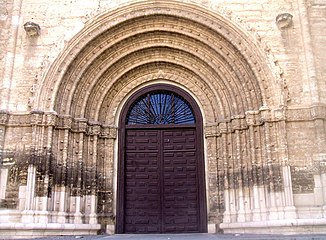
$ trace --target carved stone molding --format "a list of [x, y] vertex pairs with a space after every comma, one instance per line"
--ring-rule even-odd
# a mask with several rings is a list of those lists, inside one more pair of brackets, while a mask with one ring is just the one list
[[[116, 128], [115, 126], [107, 125], [105, 123], [88, 121], [86, 118], [74, 118], [69, 115], [59, 115], [55, 112], [32, 111], [32, 112], [24, 114], [15, 114], [5, 111], [0, 111], [0, 125], [15, 127], [26, 126], [31, 126], [35, 125], [40, 126], [54, 126], [58, 129], [69, 129], [74, 132], [81, 132], [98, 135], [99, 134], [105, 138], [115, 138], [116, 133], [114, 133]], [[322, 105], [314, 106], [302, 108], [279, 108], [273, 109], [266, 107], [256, 111], [247, 111], [245, 115], [240, 115], [232, 116], [228, 119], [222, 119], [213, 124], [209, 123], [206, 124], [207, 135], [217, 130], [214, 130], [215, 126], [220, 126], [221, 129], [238, 130], [246, 129], [250, 125], [260, 125], [266, 122], [289, 121], [313, 121], [317, 119], [326, 120], [326, 106]], [[226, 123], [228, 126], [224, 126]]]
[[[42, 106], [46, 109], [54, 108], [53, 103], [60, 108], [59, 114], [66, 114], [70, 110], [83, 111], [88, 103], [98, 104], [98, 100], [93, 97], [103, 99], [105, 92], [109, 87], [107, 82], [103, 82], [100, 78], [111, 79], [110, 83], [118, 82], [123, 75], [141, 64], [146, 65], [144, 61], [151, 59], [158, 61], [163, 60], [173, 63], [178, 55], [171, 52], [171, 58], [167, 56], [166, 50], [177, 47], [183, 58], [176, 62], [185, 69], [189, 69], [195, 74], [206, 74], [200, 72], [210, 69], [197, 64], [192, 64], [203, 58], [205, 63], [212, 63], [211, 59], [206, 59], [215, 51], [233, 66], [240, 66], [232, 71], [215, 66], [209, 67], [216, 70], [214, 77], [232, 73], [236, 76], [228, 76], [222, 83], [227, 85], [237, 83], [230, 79], [244, 78], [243, 82], [248, 82], [248, 89], [256, 88], [248, 94], [257, 94], [253, 99], [260, 99], [266, 104], [267, 100], [272, 105], [284, 104], [284, 102], [278, 103], [278, 99], [269, 96], [283, 95], [275, 92], [284, 90], [285, 81], [282, 77], [282, 72], [268, 47], [261, 43], [261, 39], [255, 31], [248, 33], [246, 29], [254, 29], [250, 27], [243, 27], [244, 21], [225, 10], [218, 5], [204, 7], [200, 4], [188, 4], [177, 1], [157, 1], [154, 6], [145, 1], [140, 1], [131, 5], [99, 14], [86, 24], [83, 30], [73, 38], [67, 46], [68, 51], [64, 51], [54, 63], [48, 73], [36, 99], [36, 106]], [[167, 32], [169, 36], [166, 40], [160, 36], [156, 39], [162, 39], [159, 45], [166, 46], [170, 44], [172, 48], [160, 48], [166, 52], [159, 53], [151, 58], [141, 53], [155, 53], [145, 49], [158, 44], [146, 39], [147, 33], [155, 34]], [[95, 86], [94, 91], [85, 96], [85, 87], [88, 83]], [[234, 98], [243, 98], [243, 105], [248, 96], [240, 94], [225, 94]], [[53, 88], [53, 96], [49, 98], [45, 93], [51, 86], [59, 86], [58, 90]], [[191, 44], [183, 46], [178, 42], [196, 41], [199, 45], [197, 49]], [[234, 59], [246, 59], [248, 63], [234, 63]], [[109, 50], [121, 47], [124, 53], [118, 49], [112, 52]], [[249, 64], [249, 71], [241, 67]], [[226, 90], [237, 88], [220, 86]], [[208, 46], [212, 47], [211, 52], [204, 48]], [[55, 98], [61, 100], [57, 103], [52, 102]], [[128, 55], [128, 61], [120, 58]], [[169, 20], [179, 18], [177, 23]], [[66, 84], [71, 85], [73, 88], [65, 88]], [[109, 58], [113, 65], [107, 64]], [[235, 31], [234, 26], [235, 25], [240, 28]], [[249, 35], [253, 41], [247, 41]], [[255, 50], [259, 46], [263, 51]], [[91, 111], [94, 106], [87, 106]], [[153, 32], [153, 24], [157, 32]], [[138, 37], [123, 37], [136, 35]], [[112, 77], [106, 74], [112, 72]], [[73, 81], [73, 79], [80, 79], [80, 81]], [[220, 59], [212, 59], [216, 62]], [[268, 61], [274, 61], [270, 65]], [[283, 84], [281, 88], [277, 84]], [[75, 88], [78, 91], [70, 91]], [[84, 60], [83, 64], [78, 63]], [[57, 84], [58, 80], [62, 84]], [[237, 103], [232, 107], [237, 107]], [[92, 46], [91, 50], [88, 46]], [[233, 114], [241, 114], [237, 112]]]
[[326, 106], [322, 105], [318, 106], [314, 106], [305, 108], [291, 108], [287, 109], [286, 114], [286, 121], [310, 121], [318, 119], [322, 119], [326, 121]]

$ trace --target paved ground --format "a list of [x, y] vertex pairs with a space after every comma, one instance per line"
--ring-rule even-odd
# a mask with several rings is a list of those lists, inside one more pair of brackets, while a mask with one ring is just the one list
[[108, 235], [88, 236], [62, 236], [42, 238], [37, 238], [37, 240], [74, 240], [78, 239], [85, 240], [220, 240], [218, 239], [225, 240], [248, 240], [252, 239], [257, 240], [265, 240], [263, 239], [270, 240], [319, 240], [326, 239], [326, 235], [263, 235], [241, 234], [166, 234], [154, 235], [150, 234], [144, 235], [137, 234], [137, 235], [132, 234], [130, 235], [126, 234], [122, 235], [118, 234], [109, 236]]

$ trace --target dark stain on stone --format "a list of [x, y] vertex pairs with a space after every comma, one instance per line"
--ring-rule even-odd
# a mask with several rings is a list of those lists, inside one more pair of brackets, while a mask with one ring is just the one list
[[307, 193], [313, 193], [315, 188], [314, 177], [316, 170], [313, 166], [307, 166], [301, 167], [291, 166], [291, 175], [293, 192], [294, 194]]
[[244, 187], [248, 187], [250, 188], [254, 186], [266, 186], [269, 192], [278, 192], [284, 190], [283, 184], [281, 166], [276, 164], [272, 164], [268, 165], [263, 165], [265, 166], [260, 165], [244, 166], [234, 169], [228, 169], [225, 171], [219, 171], [218, 183], [220, 191], [224, 191], [225, 188], [232, 189], [238, 189]]
[[100, 220], [108, 223], [113, 221], [113, 211], [112, 204], [113, 198], [112, 189], [108, 180], [113, 176], [105, 176], [105, 173], [97, 171], [96, 166], [87, 166], [82, 162], [69, 162], [65, 164], [59, 163], [51, 151], [46, 149], [41, 151], [35, 151], [35, 150], [20, 152], [7, 151], [2, 153], [2, 168], [8, 168], [9, 172], [5, 199], [0, 201], [0, 208], [13, 209], [18, 208], [19, 198], [18, 199], [19, 190], [19, 186], [26, 186], [27, 183], [28, 169], [31, 165], [35, 167], [35, 196], [46, 196], [51, 198], [56, 186], [65, 186], [70, 196], [77, 196], [96, 195], [98, 200], [97, 207], [97, 212]]

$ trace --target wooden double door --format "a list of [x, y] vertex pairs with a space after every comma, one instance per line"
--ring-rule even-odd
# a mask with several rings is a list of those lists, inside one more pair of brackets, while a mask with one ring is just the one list
[[201, 154], [199, 153], [197, 136], [195, 127], [186, 127], [184, 128], [142, 129], [126, 129], [125, 136], [125, 162], [124, 166], [123, 229], [123, 233], [174, 233], [197, 232], [205, 232], [207, 227], [205, 208], [205, 192], [203, 188], [203, 169], [199, 163]]

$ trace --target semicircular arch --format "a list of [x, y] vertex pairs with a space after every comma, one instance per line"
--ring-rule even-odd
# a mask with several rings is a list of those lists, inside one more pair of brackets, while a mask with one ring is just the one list
[[[189, 69], [194, 75], [201, 76], [202, 81], [207, 81], [212, 87], [215, 80], [220, 82], [215, 88], [215, 92], [224, 89], [222, 85], [229, 86], [231, 103], [223, 103], [225, 108], [231, 108], [243, 104], [242, 111], [231, 110], [231, 114], [242, 114], [248, 110], [257, 110], [262, 106], [273, 106], [281, 103], [274, 96], [280, 96], [274, 92], [280, 91], [275, 80], [267, 58], [254, 39], [245, 32], [238, 28], [236, 24], [222, 16], [194, 4], [186, 4], [171, 0], [172, 1], [155, 1], [155, 6], [142, 1], [104, 13], [96, 17], [78, 34], [73, 38], [49, 70], [37, 97], [34, 108], [49, 111], [54, 110], [61, 114], [69, 114], [73, 113], [74, 117], [86, 117], [80, 109], [86, 107], [91, 108], [93, 102], [97, 102], [98, 99], [104, 99], [114, 82], [119, 81], [119, 77], [115, 78], [106, 74], [111, 66], [115, 67], [114, 74], [120, 74], [116, 70], [123, 65], [122, 57], [118, 51], [111, 55], [104, 52], [126, 47], [125, 56], [129, 57], [133, 55], [142, 56], [148, 58], [150, 54], [144, 55], [146, 48], [153, 47], [155, 43], [150, 46], [140, 47], [141, 39], [147, 39], [147, 43], [155, 30], [158, 41], [156, 49], [163, 49], [167, 47], [173, 50], [170, 57], [178, 58], [179, 54], [188, 55], [182, 60], [188, 60], [188, 64], [180, 64], [180, 66]], [[124, 71], [119, 75], [123, 76], [135, 68], [139, 68], [138, 64], [130, 64], [128, 71]], [[137, 20], [139, 24], [141, 33], [130, 32], [136, 25]], [[84, 91], [89, 91], [84, 97], [79, 99], [74, 98]], [[204, 76], [210, 68], [217, 68], [208, 77]], [[86, 116], [92, 118], [99, 118], [99, 109], [97, 113]], [[170, 40], [167, 36], [163, 37], [163, 30], [167, 33], [172, 33]], [[108, 33], [117, 29], [121, 29], [113, 36]], [[179, 41], [178, 46], [173, 45], [173, 37]], [[150, 21], [153, 16], [159, 19], [156, 23]], [[203, 65], [196, 65], [197, 59], [205, 59], [200, 63]], [[230, 86], [237, 86], [237, 92]], [[233, 64], [239, 68], [228, 67]], [[83, 90], [76, 93], [78, 87]], [[146, 66], [151, 61], [142, 63]], [[139, 38], [139, 34], [143, 34], [143, 38]], [[191, 61], [195, 67], [191, 69]], [[195, 43], [192, 48], [190, 42]], [[249, 103], [256, 100], [256, 104]], [[241, 98], [240, 102], [234, 99]], [[207, 62], [205, 67], [202, 62]], [[126, 38], [128, 43], [124, 44]], [[182, 40], [184, 45], [182, 49]]]

